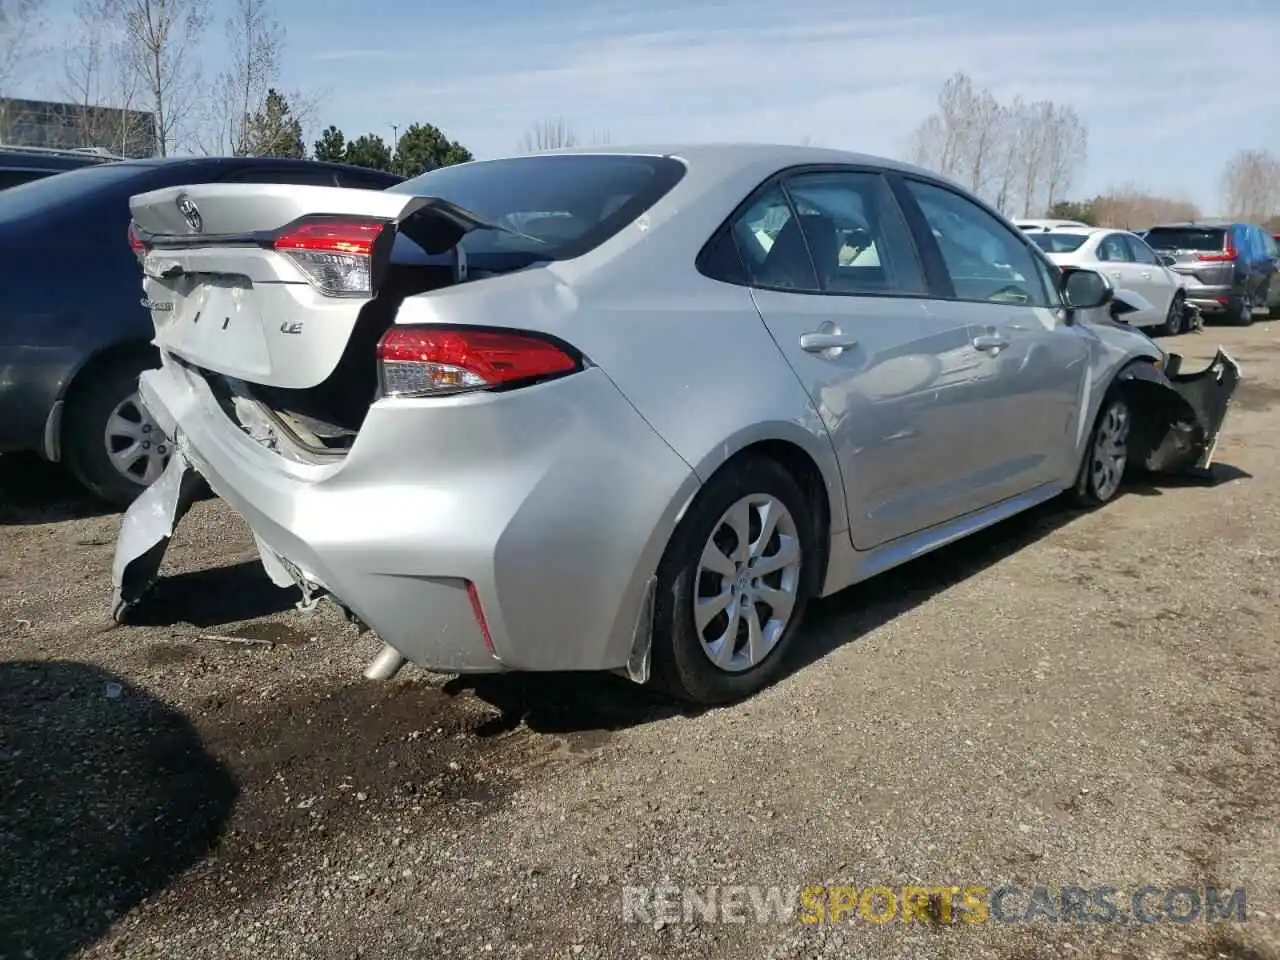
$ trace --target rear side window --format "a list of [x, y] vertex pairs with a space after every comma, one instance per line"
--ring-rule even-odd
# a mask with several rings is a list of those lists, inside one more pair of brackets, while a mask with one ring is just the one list
[[1030, 240], [1047, 253], [1072, 253], [1081, 247], [1088, 236], [1057, 233], [1038, 233], [1030, 236]]
[[1157, 227], [1147, 232], [1145, 239], [1152, 249], [1170, 251], [1182, 250], [1200, 252], [1219, 252], [1225, 249], [1226, 232], [1220, 228], [1169, 228]]
[[122, 187], [132, 180], [141, 184], [148, 180], [147, 173], [155, 168], [140, 165], [134, 166], [121, 163], [106, 163], [60, 173], [13, 187], [0, 193], [0, 221], [15, 221], [51, 213], [96, 200], [99, 191]]
[[1097, 250], [1097, 259], [1102, 262], [1125, 262], [1129, 260], [1131, 255], [1123, 237], [1118, 234], [1109, 234], [1100, 241]]
[[475, 231], [461, 243], [468, 253], [524, 253], [548, 260], [571, 259], [599, 246], [647, 211], [681, 179], [686, 169], [681, 162], [668, 157], [614, 154], [568, 154], [520, 157], [445, 166], [387, 188], [389, 192], [442, 198], [497, 222], [514, 232]]
[[0, 170], [0, 191], [52, 175], [55, 171], [19, 170]]

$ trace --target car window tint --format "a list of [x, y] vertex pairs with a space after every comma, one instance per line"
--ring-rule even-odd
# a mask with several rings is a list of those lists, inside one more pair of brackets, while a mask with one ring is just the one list
[[721, 228], [701, 251], [696, 261], [696, 267], [702, 274], [713, 279], [736, 284], [746, 284], [750, 282], [746, 274], [730, 229], [726, 226]]
[[774, 184], [761, 191], [733, 221], [731, 230], [741, 256], [742, 265], [750, 283], [757, 286], [817, 293], [821, 289], [805, 239], [786, 195], [778, 185]]
[[1087, 235], [1046, 232], [1031, 235], [1030, 240], [1047, 253], [1071, 253], [1080, 248], [1088, 238]]
[[908, 178], [906, 183], [935, 238], [958, 299], [1024, 305], [1052, 306], [1036, 265], [1036, 256], [1028, 246], [1028, 239], [1006, 226], [998, 219], [973, 202], [948, 189]]
[[1158, 259], [1152, 250], [1140, 239], [1135, 236], [1130, 236], [1125, 238], [1126, 243], [1130, 250], [1134, 261], [1143, 264], [1154, 264], [1158, 263]]
[[920, 295], [927, 289], [911, 235], [887, 183], [878, 173], [849, 171], [799, 174], [786, 181], [821, 287], [826, 292]]
[[36, 180], [52, 175], [55, 171], [17, 170], [0, 170], [0, 190]]
[[1130, 253], [1121, 235], [1115, 234], [1109, 234], [1100, 241], [1097, 248], [1097, 260], [1105, 262], [1124, 262], [1130, 260]]
[[383, 190], [402, 181], [389, 175], [374, 173], [366, 173], [344, 170], [333, 172], [340, 186], [359, 189]]

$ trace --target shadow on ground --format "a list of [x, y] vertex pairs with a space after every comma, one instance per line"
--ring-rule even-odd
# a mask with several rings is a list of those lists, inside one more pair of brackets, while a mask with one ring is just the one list
[[0, 884], [0, 957], [67, 958], [98, 939], [116, 918], [162, 888], [206, 854], [224, 829], [237, 797], [237, 788], [225, 768], [207, 753], [199, 736], [185, 718], [142, 691], [97, 668], [74, 662], [0, 662]]
[[5, 454], [0, 457], [0, 525], [18, 525], [39, 524], [106, 515], [117, 511], [109, 505], [95, 498], [79, 485], [65, 466], [49, 463], [31, 454]]
[[230, 565], [162, 576], [127, 617], [131, 626], [167, 626], [183, 623], [205, 628], [272, 615], [292, 609], [301, 596], [295, 588], [281, 589], [271, 582], [259, 561], [255, 559]]

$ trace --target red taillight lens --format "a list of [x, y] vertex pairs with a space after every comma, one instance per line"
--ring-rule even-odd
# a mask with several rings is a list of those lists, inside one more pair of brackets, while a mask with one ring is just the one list
[[309, 281], [323, 293], [332, 296], [368, 296], [372, 295], [371, 274], [372, 254], [374, 245], [387, 226], [387, 221], [370, 218], [340, 217], [311, 217], [298, 221], [282, 230], [272, 241], [272, 247], [289, 257], [303, 272]]
[[571, 349], [539, 335], [512, 331], [462, 327], [393, 325], [380, 341], [377, 348], [382, 392], [385, 397], [426, 397], [525, 384], [571, 373], [582, 368], [582, 361]]
[[135, 224], [131, 222], [128, 228], [128, 241], [131, 248], [137, 258], [141, 261], [146, 256], [147, 248], [140, 235]]

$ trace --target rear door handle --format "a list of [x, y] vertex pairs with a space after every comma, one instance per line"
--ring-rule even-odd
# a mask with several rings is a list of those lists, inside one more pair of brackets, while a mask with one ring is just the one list
[[845, 349], [849, 349], [857, 346], [858, 341], [856, 337], [841, 332], [838, 327], [824, 325], [824, 329], [817, 331], [813, 331], [802, 334], [799, 341], [801, 349], [810, 353], [823, 354], [829, 357], [837, 356]]
[[1143, 279], [1151, 279], [1152, 275], [1151, 272], [1147, 271], [1142, 273]]
[[972, 343], [973, 347], [982, 351], [997, 351], [1008, 346], [1009, 342], [1006, 338], [993, 334], [985, 334], [973, 338]]

